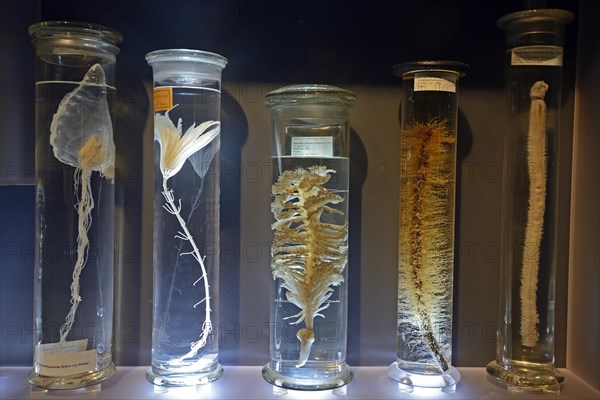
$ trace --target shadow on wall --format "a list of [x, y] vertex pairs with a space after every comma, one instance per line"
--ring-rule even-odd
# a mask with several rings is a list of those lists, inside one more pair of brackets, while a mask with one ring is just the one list
[[113, 359], [117, 365], [139, 365], [142, 361], [145, 351], [141, 347], [142, 319], [149, 318], [142, 313], [141, 294], [142, 260], [141, 249], [143, 178], [143, 154], [144, 140], [152, 140], [143, 136], [150, 103], [147, 92], [141, 79], [124, 80], [128, 77], [136, 76], [136, 62], [123, 55], [120, 60], [119, 68], [118, 97], [116, 108], [116, 133], [114, 137], [116, 150], [115, 227], [115, 288], [114, 311], [114, 342]]
[[348, 310], [352, 310], [348, 314], [348, 321], [347, 332], [349, 333], [347, 341], [347, 364], [352, 365], [360, 365], [360, 348], [361, 294], [361, 246], [362, 188], [368, 171], [368, 157], [364, 144], [356, 131], [351, 128], [350, 133], [350, 156], [349, 223], [348, 286]]
[[0, 365], [23, 366], [31, 366], [33, 358], [33, 298], [32, 291], [34, 279], [35, 217], [35, 186], [27, 185], [13, 185], [6, 186], [0, 185], [0, 317], [1, 322]]
[[471, 150], [473, 145], [473, 132], [465, 113], [461, 110], [459, 105], [457, 127], [456, 182], [455, 204], [454, 251], [453, 299], [452, 332], [452, 365], [459, 366], [457, 362], [458, 354], [457, 344], [460, 337], [459, 323], [460, 319], [459, 311], [460, 287], [460, 280], [461, 270], [459, 260], [460, 260], [461, 224], [462, 161], [467, 157]]
[[[221, 147], [220, 224], [220, 257], [219, 310], [220, 326], [233, 326], [240, 321], [240, 257], [236, 256], [240, 254], [241, 174], [241, 150], [248, 136], [248, 122], [243, 110], [237, 100], [229, 93], [222, 91], [222, 107], [221, 111], [222, 133]], [[231, 340], [221, 340], [226, 336], [221, 333], [219, 343], [219, 360], [224, 365], [237, 365], [239, 360], [240, 342]]]

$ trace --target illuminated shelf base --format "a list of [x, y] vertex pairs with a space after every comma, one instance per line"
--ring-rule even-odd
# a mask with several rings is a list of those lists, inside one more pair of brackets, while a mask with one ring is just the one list
[[438, 390], [444, 393], [454, 393], [456, 390], [456, 385], [462, 377], [456, 368], [452, 367], [444, 374], [417, 374], [406, 371], [400, 368], [397, 362], [393, 362], [388, 368], [387, 373], [393, 379], [398, 382], [399, 389], [404, 392], [412, 393], [418, 390], [427, 389], [427, 392]]
[[[147, 365], [138, 367], [118, 367], [113, 377], [102, 384], [102, 390], [98, 392], [71, 390], [60, 398], [101, 400], [128, 399], [165, 399], [169, 398], [214, 400], [243, 399], [255, 400], [264, 399], [319, 399], [323, 398], [346, 399], [372, 399], [376, 398], [428, 399], [498, 399], [525, 400], [543, 394], [527, 393], [522, 394], [509, 392], [505, 386], [500, 385], [489, 376], [484, 367], [458, 368], [461, 378], [454, 393], [446, 393], [438, 389], [416, 389], [411, 394], [401, 390], [398, 383], [387, 375], [387, 367], [352, 367], [354, 378], [344, 387], [346, 391], [329, 390], [305, 392], [276, 388], [261, 377], [261, 366], [225, 366], [223, 376], [211, 384], [187, 388], [168, 388], [158, 387], [148, 382], [146, 378]], [[32, 367], [0, 367], [0, 399], [29, 399], [58, 398], [59, 391], [48, 391], [48, 394], [32, 393], [26, 378]], [[600, 392], [568, 370], [560, 369], [565, 378], [560, 394], [547, 393], [543, 395], [543, 400], [567, 399], [590, 400], [599, 400]]]

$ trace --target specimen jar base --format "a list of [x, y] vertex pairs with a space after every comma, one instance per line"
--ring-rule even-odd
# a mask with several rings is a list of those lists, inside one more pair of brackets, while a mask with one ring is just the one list
[[536, 391], [558, 394], [560, 391], [561, 385], [564, 380], [564, 376], [556, 369], [550, 369], [530, 368], [523, 366], [508, 368], [502, 366], [495, 360], [486, 365], [486, 370], [491, 378], [506, 386], [508, 391], [513, 392]]
[[37, 374], [33, 371], [29, 374], [28, 379], [29, 383], [37, 388], [51, 390], [63, 390], [83, 388], [97, 385], [107, 380], [115, 373], [116, 368], [113, 362], [109, 366], [100, 371], [89, 372], [81, 374], [72, 375], [61, 377], [51, 377]]
[[438, 388], [450, 392], [454, 391], [456, 385], [460, 380], [460, 374], [456, 368], [450, 367], [447, 372], [442, 374], [438, 372], [429, 372], [425, 370], [418, 371], [422, 373], [417, 373], [413, 370], [412, 372], [401, 368], [398, 362], [393, 362], [388, 368], [387, 372], [390, 377], [403, 385], [404, 390], [410, 391], [410, 387], [431, 388]]
[[151, 367], [146, 373], [147, 380], [157, 386], [170, 387], [185, 387], [203, 385], [213, 382], [220, 378], [223, 374], [223, 367], [217, 362], [212, 369], [208, 370], [190, 372], [181, 370], [168, 371], [164, 370], [160, 373]]
[[337, 365], [333, 368], [328, 366], [320, 367], [306, 366], [297, 368], [293, 366], [287, 367], [282, 367], [275, 369], [269, 362], [262, 370], [262, 375], [265, 380], [275, 386], [287, 389], [296, 390], [313, 391], [335, 389], [343, 386], [349, 383], [352, 379], [353, 375], [351, 370], [347, 364]]

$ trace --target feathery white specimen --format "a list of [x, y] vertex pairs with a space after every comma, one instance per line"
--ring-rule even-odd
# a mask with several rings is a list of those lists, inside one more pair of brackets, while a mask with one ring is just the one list
[[300, 168], [284, 171], [272, 188], [273, 199], [271, 209], [276, 221], [271, 225], [274, 232], [272, 248], [272, 271], [274, 279], [280, 278], [288, 301], [301, 309], [298, 313], [284, 319], [296, 319], [290, 323], [296, 325], [305, 322], [305, 328], [299, 329], [297, 335], [301, 345], [299, 357], [296, 367], [301, 367], [308, 361], [312, 345], [315, 339], [313, 328], [314, 317], [325, 317], [320, 312], [329, 307], [329, 300], [334, 291], [333, 287], [340, 285], [343, 281], [343, 271], [347, 263], [347, 246], [348, 224], [340, 225], [321, 222], [321, 217], [324, 213], [344, 215], [341, 211], [329, 206], [343, 202], [344, 198], [327, 190], [323, 185], [328, 182], [335, 171], [324, 166], [313, 166], [306, 169]]
[[[154, 121], [154, 136], [160, 147], [160, 168], [163, 179], [162, 183], [163, 193], [166, 203], [163, 207], [168, 212], [176, 217], [182, 229], [175, 237], [184, 241], [189, 241], [193, 251], [182, 253], [180, 255], [191, 255], [199, 263], [201, 270], [201, 276], [194, 282], [193, 286], [203, 280], [205, 295], [203, 300], [195, 304], [194, 308], [203, 302], [205, 306], [205, 317], [200, 335], [199, 340], [191, 343], [189, 352], [177, 359], [182, 360], [195, 356], [200, 348], [206, 344], [208, 336], [212, 330], [209, 286], [207, 273], [204, 261], [206, 256], [202, 256], [189, 230], [185, 221], [181, 216], [181, 200], [176, 204], [173, 192], [167, 185], [167, 181], [181, 170], [186, 160], [208, 145], [220, 134], [220, 123], [216, 121], [207, 121], [197, 126], [193, 124], [183, 134], [182, 129], [182, 119], [178, 120], [176, 127], [170, 119], [167, 111], [164, 115], [155, 114]], [[196, 172], [200, 174], [196, 165], [192, 163]]]
[[405, 128], [402, 133], [403, 172], [401, 186], [399, 265], [398, 323], [405, 346], [410, 349], [411, 358], [425, 364], [435, 364], [443, 374], [450, 368], [448, 340], [444, 340], [445, 331], [451, 325], [451, 317], [453, 249], [451, 245], [454, 227], [448, 211], [448, 192], [454, 183], [453, 167], [454, 163], [452, 147], [455, 142], [454, 134], [446, 128], [446, 121], [434, 121], [427, 123], [416, 123]]
[[547, 170], [546, 107], [544, 99], [548, 86], [544, 81], [536, 81], [530, 91], [531, 102], [529, 116], [529, 125], [527, 137], [527, 158], [529, 182], [529, 194], [521, 276], [520, 298], [521, 302], [521, 322], [520, 333], [522, 346], [534, 347], [539, 339], [539, 334], [537, 330], [537, 325], [539, 321], [536, 304], [539, 266], [540, 258], [540, 248], [543, 232], [543, 222], [545, 210], [545, 205]]
[[77, 208], [78, 218], [77, 257], [72, 274], [71, 293], [71, 307], [60, 330], [60, 342], [65, 342], [72, 327], [78, 306], [81, 301], [79, 279], [82, 271], [86, 263], [89, 243], [88, 232], [92, 222], [91, 213], [94, 207], [91, 183], [92, 172], [96, 171], [103, 177], [113, 182], [114, 178], [115, 147], [113, 140], [112, 124], [109, 111], [106, 93], [107, 89], [104, 72], [100, 64], [95, 64], [90, 68], [77, 88], [65, 95], [52, 119], [50, 130], [50, 142], [55, 157], [62, 162], [75, 167], [74, 178], [74, 186], [75, 196], [78, 196]]

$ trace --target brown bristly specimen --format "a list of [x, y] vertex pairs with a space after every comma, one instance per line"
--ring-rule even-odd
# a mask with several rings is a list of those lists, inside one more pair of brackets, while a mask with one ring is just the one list
[[[453, 233], [452, 218], [447, 212], [448, 202], [448, 190], [453, 192], [454, 178], [454, 155], [453, 148], [456, 136], [446, 127], [446, 122], [434, 120], [428, 123], [415, 123], [405, 128], [402, 134], [402, 152], [406, 155], [402, 157], [401, 210], [399, 290], [399, 322], [412, 326], [420, 332], [420, 341], [426, 344], [428, 354], [420, 354], [419, 359], [433, 359], [443, 373], [450, 368], [450, 360], [446, 359], [442, 346], [439, 342], [437, 331], [441, 322], [436, 319], [446, 311], [444, 303], [452, 284], [447, 268], [453, 265], [453, 251], [450, 245]], [[420, 348], [416, 343], [407, 343], [407, 347]]]

